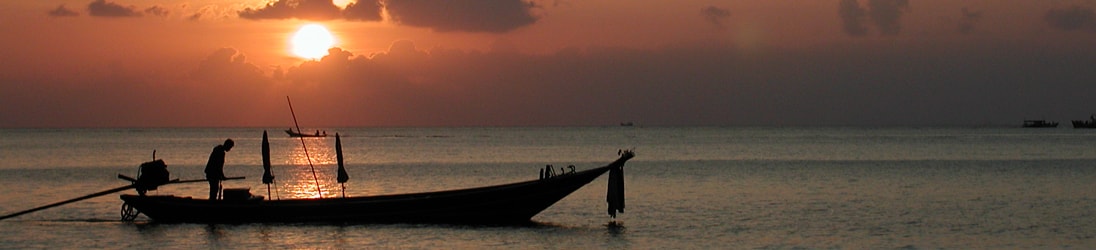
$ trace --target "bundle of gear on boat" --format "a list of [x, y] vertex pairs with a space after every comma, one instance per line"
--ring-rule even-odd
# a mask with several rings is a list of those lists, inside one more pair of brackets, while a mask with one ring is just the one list
[[[118, 178], [130, 181], [134, 184], [129, 185], [134, 188], [140, 196], [145, 196], [147, 191], [151, 190], [155, 190], [161, 185], [167, 184], [174, 181], [178, 183], [178, 180], [169, 180], [170, 174], [166, 169], [167, 165], [162, 159], [157, 159], [152, 161], [143, 163], [139, 166], [138, 171], [137, 178], [133, 178], [122, 174], [118, 174]], [[128, 203], [123, 203], [121, 210], [121, 216], [123, 221], [132, 221], [141, 213]]]
[[144, 196], [148, 190], [156, 190], [158, 186], [168, 183], [170, 174], [167, 170], [167, 164], [162, 160], [158, 159], [153, 161], [142, 163], [139, 167], [138, 173], [134, 186], [139, 195]]
[[555, 171], [553, 165], [548, 164], [544, 168], [540, 170], [540, 180], [542, 180], [565, 174], [572, 174], [576, 172], [576, 168], [573, 164], [568, 166], [569, 172], [561, 167], [558, 173]]

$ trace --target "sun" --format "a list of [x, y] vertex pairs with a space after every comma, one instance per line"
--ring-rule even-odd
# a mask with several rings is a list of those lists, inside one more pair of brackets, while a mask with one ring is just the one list
[[325, 27], [319, 24], [306, 24], [297, 30], [290, 40], [292, 53], [297, 56], [307, 59], [319, 59], [326, 55], [328, 50], [335, 45], [335, 38]]

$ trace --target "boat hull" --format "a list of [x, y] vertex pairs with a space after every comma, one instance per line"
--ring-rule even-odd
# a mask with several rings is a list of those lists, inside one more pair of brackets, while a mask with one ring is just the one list
[[623, 164], [625, 158], [607, 166], [538, 180], [486, 187], [446, 191], [409, 194], [343, 198], [268, 200], [216, 200], [194, 199], [187, 197], [121, 195], [123, 201], [156, 222], [171, 223], [242, 223], [265, 222], [408, 223], [496, 224], [528, 223], [532, 217], [605, 173], [616, 164]]
[[1084, 121], [1086, 120], [1074, 120], [1073, 119], [1072, 124], [1074, 128], [1096, 128], [1096, 120]]
[[1044, 120], [1025, 120], [1022, 126], [1022, 127], [1029, 128], [1054, 128], [1058, 127], [1059, 123], [1057, 122], [1048, 122]]

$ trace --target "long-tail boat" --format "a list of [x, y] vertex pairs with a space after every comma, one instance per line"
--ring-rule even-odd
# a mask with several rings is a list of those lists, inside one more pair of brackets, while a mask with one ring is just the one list
[[122, 208], [129, 207], [157, 222], [170, 223], [254, 223], [277, 222], [382, 223], [503, 224], [529, 223], [532, 217], [604, 174], [610, 172], [608, 198], [610, 215], [615, 217], [617, 211], [623, 212], [623, 165], [635, 155], [632, 151], [621, 151], [619, 159], [607, 165], [583, 171], [556, 174], [543, 171], [540, 179], [507, 184], [465, 189], [418, 193], [356, 197], [268, 200], [255, 196], [248, 196], [218, 200], [198, 199], [187, 197], [152, 195], [148, 196], [124, 194], [120, 197], [125, 203]]

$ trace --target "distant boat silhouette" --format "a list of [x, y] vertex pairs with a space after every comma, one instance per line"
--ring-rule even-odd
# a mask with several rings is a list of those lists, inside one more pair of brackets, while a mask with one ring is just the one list
[[1074, 120], [1073, 119], [1072, 124], [1074, 128], [1096, 128], [1096, 114], [1092, 115], [1090, 115], [1090, 120], [1087, 121], [1083, 120]]
[[634, 123], [632, 122], [622, 122], [621, 121], [620, 126], [624, 126], [629, 127], [634, 126]]
[[326, 137], [327, 135], [325, 130], [322, 135], [318, 129], [314, 134], [305, 134], [300, 131], [300, 127], [297, 121], [290, 98], [287, 95], [286, 97], [293, 119], [295, 127], [296, 125], [297, 130], [296, 132], [291, 128], [284, 131], [291, 137]]
[[296, 132], [291, 129], [288, 129], [284, 131], [291, 137], [326, 137], [327, 135], [325, 130], [322, 134], [318, 131], [314, 134], [308, 134], [304, 133]]
[[1055, 128], [1060, 124], [1057, 122], [1048, 122], [1044, 120], [1025, 120], [1023, 124], [1023, 127], [1028, 128]]

